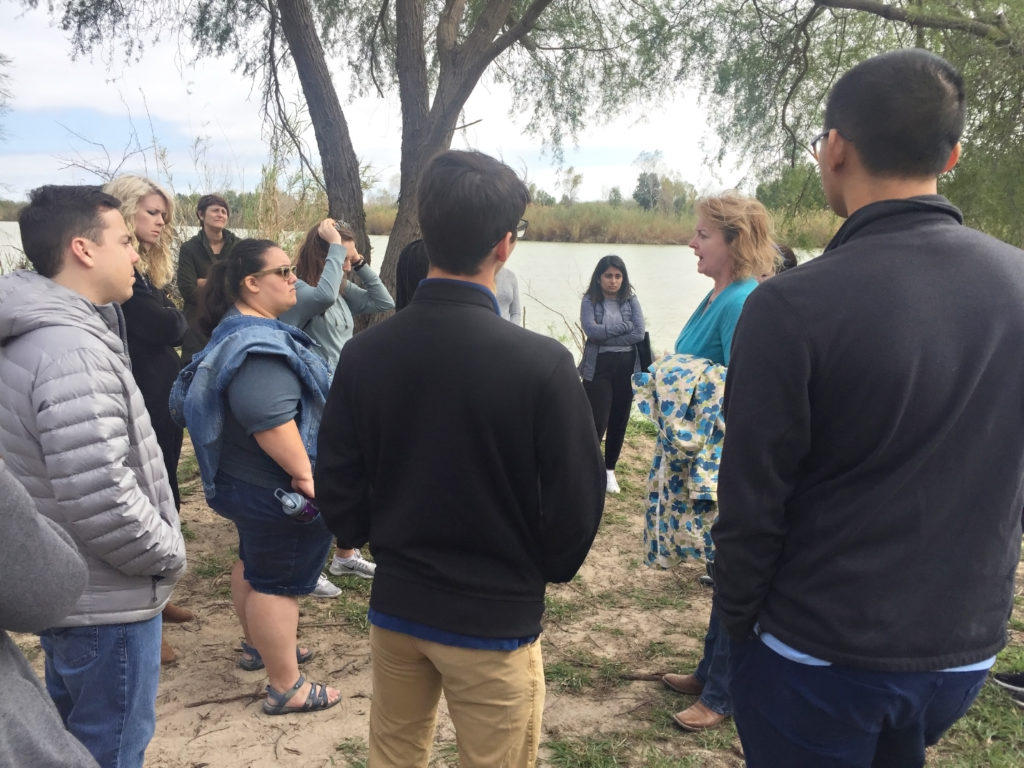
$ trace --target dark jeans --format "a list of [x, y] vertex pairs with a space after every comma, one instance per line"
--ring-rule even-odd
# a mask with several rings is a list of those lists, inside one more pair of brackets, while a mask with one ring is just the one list
[[907, 673], [875, 672], [839, 666], [812, 666], [785, 659], [756, 638], [733, 644], [731, 686], [734, 715], [748, 768], [917, 768], [925, 764], [925, 747], [935, 744], [945, 731], [967, 711], [987, 677], [987, 670], [972, 672], [921, 672]]
[[704, 642], [704, 654], [694, 674], [705, 685], [699, 700], [708, 708], [720, 714], [730, 715], [733, 708], [729, 690], [730, 678], [730, 655], [731, 641], [727, 632], [721, 627], [718, 611], [713, 605]]
[[635, 352], [631, 350], [623, 352], [606, 352], [598, 354], [594, 375], [592, 381], [584, 381], [583, 385], [590, 403], [599, 440], [604, 438], [607, 430], [605, 444], [605, 463], [607, 469], [614, 470], [621, 451], [633, 398], [632, 383], [631, 379], [635, 362]]

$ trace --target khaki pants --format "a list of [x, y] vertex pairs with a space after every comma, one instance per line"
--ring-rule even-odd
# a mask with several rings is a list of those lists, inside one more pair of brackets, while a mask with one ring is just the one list
[[373, 626], [370, 630], [373, 681], [368, 768], [426, 768], [433, 742], [439, 693], [444, 692], [457, 737], [460, 768], [532, 768], [536, 764], [545, 691], [543, 664], [539, 640], [513, 651], [476, 650], [444, 645]]

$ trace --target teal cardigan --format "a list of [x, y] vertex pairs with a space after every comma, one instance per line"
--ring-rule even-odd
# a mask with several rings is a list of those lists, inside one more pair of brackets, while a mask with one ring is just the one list
[[675, 353], [680, 354], [687, 354], [705, 358], [717, 364], [728, 366], [733, 335], [737, 323], [745, 300], [758, 284], [755, 279], [749, 278], [733, 282], [725, 288], [714, 301], [709, 304], [711, 292], [701, 302], [678, 336], [675, 345]]

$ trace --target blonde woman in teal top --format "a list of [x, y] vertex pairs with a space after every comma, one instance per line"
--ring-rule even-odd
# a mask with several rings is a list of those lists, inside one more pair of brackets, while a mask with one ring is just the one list
[[733, 334], [745, 300], [758, 284], [757, 276], [774, 271], [777, 254], [773, 246], [771, 219], [765, 207], [755, 199], [729, 194], [698, 201], [698, 219], [695, 233], [689, 244], [697, 258], [697, 272], [713, 279], [714, 287], [696, 309], [678, 336], [675, 345], [676, 353], [703, 357], [722, 365], [728, 365]]
[[[773, 226], [767, 210], [757, 200], [732, 194], [698, 200], [696, 231], [689, 244], [697, 258], [697, 271], [713, 280], [714, 287], [699, 305], [676, 339], [675, 353], [706, 358], [719, 365], [728, 366], [733, 334], [745, 300], [758, 284], [757, 276], [773, 272], [778, 253], [773, 246]], [[667, 674], [662, 678], [666, 686], [683, 694], [699, 696], [697, 702], [673, 716], [675, 723], [685, 730], [697, 731], [717, 727], [731, 714], [731, 697], [728, 690], [729, 638], [721, 627], [717, 611], [713, 605], [704, 644], [704, 656], [692, 674]], [[708, 520], [717, 516], [717, 502], [709, 500], [693, 501], [694, 506], [703, 505], [700, 514]], [[713, 553], [708, 561], [708, 573], [713, 579]]]

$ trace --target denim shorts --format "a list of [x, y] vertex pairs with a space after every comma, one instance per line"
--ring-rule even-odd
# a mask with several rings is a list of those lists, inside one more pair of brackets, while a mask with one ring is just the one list
[[212, 509], [235, 524], [239, 538], [239, 557], [244, 566], [244, 578], [256, 592], [276, 595], [302, 595], [311, 593], [315, 587], [332, 542], [332, 537], [321, 515], [309, 522], [299, 522], [285, 514], [272, 489], [264, 488], [219, 472], [215, 480], [216, 494], [209, 503]]

